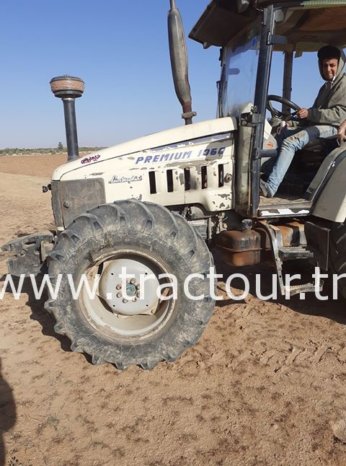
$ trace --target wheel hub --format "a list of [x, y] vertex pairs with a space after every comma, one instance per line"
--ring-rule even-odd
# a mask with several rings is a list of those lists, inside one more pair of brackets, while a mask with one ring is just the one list
[[135, 297], [140, 288], [138, 284], [136, 287], [136, 285], [131, 283], [127, 283], [126, 288], [126, 292], [127, 296], [131, 297]]
[[99, 285], [99, 295], [109, 306], [112, 312], [122, 315], [131, 316], [141, 314], [149, 314], [154, 313], [159, 301], [157, 294], [159, 287], [159, 282], [152, 269], [142, 262], [134, 259], [123, 259], [121, 258], [105, 262]]

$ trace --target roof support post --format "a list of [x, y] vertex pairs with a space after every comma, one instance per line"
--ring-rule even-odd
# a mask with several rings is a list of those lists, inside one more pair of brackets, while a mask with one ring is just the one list
[[[282, 94], [285, 99], [291, 100], [292, 84], [293, 61], [293, 51], [287, 51], [285, 52], [284, 53], [284, 65], [283, 86], [283, 90]], [[285, 113], [289, 113], [290, 109], [287, 105], [283, 104], [282, 107], [282, 112]]]
[[254, 143], [252, 151], [251, 170], [251, 197], [249, 209], [249, 215], [256, 216], [259, 203], [259, 185], [261, 161], [259, 157], [258, 149], [262, 148], [263, 143], [264, 127], [266, 111], [266, 107], [270, 73], [273, 44], [271, 38], [274, 28], [275, 13], [273, 4], [263, 9], [263, 13], [261, 29], [260, 45], [255, 94], [255, 105], [257, 116], [255, 131]]

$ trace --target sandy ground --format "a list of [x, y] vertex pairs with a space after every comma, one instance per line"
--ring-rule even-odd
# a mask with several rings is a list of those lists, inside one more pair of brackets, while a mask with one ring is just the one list
[[[207, 329], [198, 344], [174, 363], [162, 363], [150, 372], [133, 366], [124, 372], [117, 371], [111, 365], [93, 366], [84, 355], [71, 352], [67, 338], [54, 336], [53, 318], [44, 311], [42, 302], [34, 302], [29, 287], [18, 301], [8, 292], [0, 302], [0, 464], [23, 466], [98, 465], [254, 465], [346, 465], [346, 316], [344, 303], [333, 301], [321, 302], [310, 296], [304, 302], [294, 298], [289, 301], [263, 302], [251, 295], [243, 302], [227, 302], [217, 306]], [[51, 170], [63, 160], [60, 156], [52, 157], [0, 157], [0, 244], [21, 235], [47, 229], [52, 223], [49, 194], [41, 194], [40, 186], [49, 183]], [[5, 257], [0, 258], [0, 277], [6, 273]]]

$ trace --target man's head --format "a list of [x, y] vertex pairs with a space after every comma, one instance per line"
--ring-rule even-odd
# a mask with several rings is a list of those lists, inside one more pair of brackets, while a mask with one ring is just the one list
[[335, 77], [337, 73], [341, 52], [339, 48], [329, 45], [328, 45], [321, 48], [318, 52], [318, 56], [320, 69], [322, 77], [327, 81], [332, 81]]

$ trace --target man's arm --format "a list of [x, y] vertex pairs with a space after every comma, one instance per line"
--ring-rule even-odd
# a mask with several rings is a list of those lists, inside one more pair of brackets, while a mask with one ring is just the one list
[[316, 124], [326, 124], [335, 126], [339, 126], [342, 121], [346, 119], [346, 106], [342, 105], [336, 105], [332, 107], [325, 109], [318, 109], [312, 108], [308, 109], [308, 117], [309, 122]]
[[297, 115], [300, 120], [308, 119], [310, 123], [321, 124], [338, 125], [340, 121], [346, 118], [346, 106], [338, 105], [328, 109], [317, 109], [309, 108], [311, 109], [302, 108], [297, 111]]
[[308, 113], [307, 120], [313, 124], [324, 124], [338, 127], [346, 118], [346, 78], [345, 75], [335, 90], [333, 88], [332, 94], [323, 105], [316, 106], [316, 103], [324, 100], [322, 94], [321, 90], [313, 106], [308, 109]]

